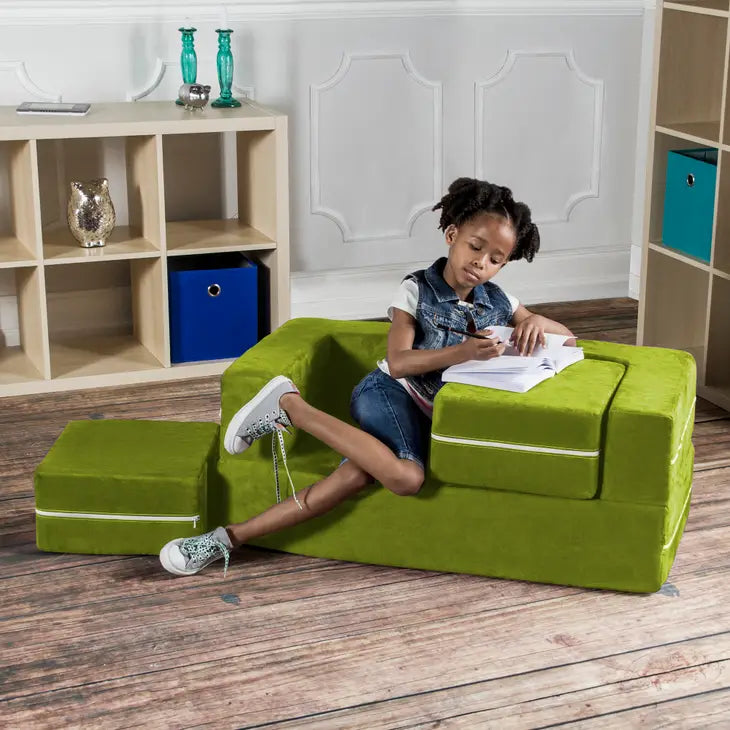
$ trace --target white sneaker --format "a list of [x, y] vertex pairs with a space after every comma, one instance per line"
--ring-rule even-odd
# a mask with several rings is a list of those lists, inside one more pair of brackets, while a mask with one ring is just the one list
[[167, 543], [160, 551], [160, 562], [167, 571], [175, 575], [182, 576], [192, 575], [198, 572], [211, 563], [223, 557], [225, 562], [224, 573], [225, 578], [229, 561], [229, 554], [233, 549], [233, 545], [225, 528], [218, 526], [215, 530], [195, 537], [175, 539]]
[[256, 440], [267, 434], [284, 429], [292, 424], [286, 412], [279, 405], [280, 397], [286, 393], [299, 393], [298, 389], [290, 379], [281, 375], [273, 378], [247, 403], [239, 409], [230, 422], [227, 428], [224, 439], [224, 447], [229, 454], [238, 454], [244, 451]]

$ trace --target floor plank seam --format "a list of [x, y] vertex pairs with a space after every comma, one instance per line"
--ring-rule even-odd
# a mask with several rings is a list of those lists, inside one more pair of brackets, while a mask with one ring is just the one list
[[599, 713], [571, 720], [533, 728], [533, 730], [548, 730], [549, 728], [564, 727], [578, 723], [582, 723], [588, 720], [617, 715], [641, 709], [650, 708], [658, 710], [659, 706], [694, 698], [720, 693], [724, 693], [730, 691], [730, 687], [725, 687], [717, 688], [666, 699], [657, 699], [651, 702], [611, 711], [612, 712]]
[[[82, 607], [99, 606], [110, 602], [119, 603], [126, 601], [134, 602], [147, 597], [159, 595], [159, 592], [152, 591], [148, 593], [125, 596], [118, 596], [97, 601], [87, 601], [80, 604], [73, 604], [59, 608], [58, 606], [44, 611], [37, 611], [32, 614], [35, 616], [40, 616], [49, 613], [61, 614]], [[280, 599], [273, 601], [256, 603], [256, 608], [263, 608], [274, 605], [278, 606], [314, 598], [322, 598], [318, 593], [313, 595], [301, 596], [290, 599]], [[416, 576], [386, 583], [378, 583], [379, 587], [430, 579], [435, 576]], [[354, 588], [348, 588], [341, 591], [329, 591], [328, 596], [334, 596], [355, 591], [372, 590], [371, 585]], [[17, 614], [9, 617], [0, 617], [0, 623], [26, 618], [28, 614]], [[282, 571], [284, 572], [243, 578], [248, 581], [254, 578], [268, 579], [272, 575], [280, 575], [298, 571]], [[206, 587], [225, 586], [228, 579], [223, 579], [217, 582], [205, 583]], [[177, 590], [186, 591], [197, 590], [202, 586], [199, 584], [186, 586], [182, 586]], [[321, 566], [313, 566], [309, 569], [313, 571], [319, 570]], [[66, 569], [76, 569], [84, 566], [72, 566]], [[145, 625], [150, 626], [158, 625], [153, 622]], [[165, 626], [167, 622], [156, 622]], [[118, 631], [127, 631], [126, 627]], [[103, 633], [109, 633], [108, 629]], [[435, 574], [437, 578], [439, 574]]]
[[[442, 692], [468, 688], [491, 683], [491, 682], [538, 674], [545, 671], [568, 668], [588, 663], [671, 646], [693, 641], [724, 636], [730, 634], [729, 630], [658, 644], [641, 647], [637, 649], [628, 650], [550, 666], [491, 678], [478, 680], [417, 692], [365, 702], [316, 713], [307, 714], [259, 724], [241, 726], [238, 730], [255, 730], [288, 722], [312, 719], [359, 709], [371, 706], [383, 705], [397, 701], [436, 694]], [[675, 669], [667, 672], [660, 672], [656, 674], [671, 673]], [[450, 716], [438, 719], [451, 719]], [[401, 727], [415, 727], [411, 725]], [[713, 662], [704, 662], [708, 664]]]

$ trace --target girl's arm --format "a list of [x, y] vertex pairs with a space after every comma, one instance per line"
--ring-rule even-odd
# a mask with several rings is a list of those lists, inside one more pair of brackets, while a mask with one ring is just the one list
[[560, 323], [543, 316], [531, 312], [520, 303], [511, 320], [511, 324], [514, 328], [513, 341], [521, 354], [531, 354], [536, 344], [545, 345], [545, 333], [567, 335], [574, 339], [566, 341], [566, 345], [575, 345], [575, 337], [569, 329]]
[[489, 359], [504, 352], [504, 345], [498, 344], [496, 340], [489, 340], [470, 338], [459, 344], [434, 350], [422, 349], [413, 349], [416, 329], [416, 320], [406, 312], [395, 307], [392, 309], [393, 317], [388, 336], [387, 349], [387, 360], [391, 376], [398, 378], [439, 370], [470, 359]]

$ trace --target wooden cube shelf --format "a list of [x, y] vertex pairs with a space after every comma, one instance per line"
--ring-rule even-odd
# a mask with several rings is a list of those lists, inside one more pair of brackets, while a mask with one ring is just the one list
[[[287, 118], [279, 113], [248, 101], [239, 109], [188, 112], [171, 102], [93, 104], [86, 117], [18, 117], [13, 107], [0, 107], [0, 269], [14, 269], [5, 275], [17, 300], [19, 332], [6, 339], [0, 329], [0, 395], [18, 394], [220, 374], [230, 360], [170, 365], [168, 257], [241, 250], [267, 268], [269, 319], [272, 329], [290, 318]], [[83, 249], [71, 235], [65, 220], [70, 181], [107, 177], [118, 223], [104, 248]]]
[[[657, 38], [661, 39], [657, 49], [653, 93], [654, 99], [650, 137], [641, 285], [637, 343], [683, 349], [694, 355], [698, 368], [698, 394], [730, 411], [730, 235], [730, 112], [727, 92], [730, 88], [728, 76], [728, 23], [730, 7], [728, 0], [684, 0], [680, 2], [665, 2], [657, 8]], [[668, 151], [693, 147], [711, 147], [719, 150], [710, 261], [702, 261], [663, 245], [663, 219]]]
[[728, 22], [727, 17], [675, 9], [664, 9], [660, 37], [660, 51], [656, 113], [656, 123], [659, 127], [717, 144], [720, 140], [720, 125], [723, 91], [725, 47]]

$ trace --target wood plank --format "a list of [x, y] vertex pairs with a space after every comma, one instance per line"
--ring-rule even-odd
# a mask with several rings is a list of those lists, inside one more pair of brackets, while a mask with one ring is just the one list
[[695, 423], [711, 420], [726, 418], [730, 418], [730, 413], [716, 405], [700, 397], [697, 398], [695, 413]]
[[[724, 633], [717, 636], [703, 637], [682, 643], [660, 646], [513, 675], [420, 694], [412, 694], [365, 705], [273, 723], [270, 727], [276, 730], [291, 730], [315, 726], [320, 730], [385, 730], [405, 722], [409, 728], [439, 727], [444, 728], [535, 728], [594, 718], [607, 722], [609, 713], [621, 712], [614, 719], [625, 723], [626, 706], [654, 703], [653, 707], [693, 693], [698, 679], [710, 675], [714, 684], [726, 679], [730, 670], [730, 635]], [[638, 726], [623, 723], [622, 728]], [[195, 728], [210, 727], [203, 723]], [[652, 720], [660, 713], [655, 711]]]
[[[500, 611], [523, 610], [571, 597], [566, 610], [584, 596], [611, 598], [604, 610], [632, 606], [635, 596], [524, 582], [302, 558], [302, 567], [295, 561], [248, 549], [234, 555], [228, 579], [217, 569], [184, 580], [185, 615], [196, 622], [196, 634], [188, 637], [188, 649], [209, 644], [220, 629], [215, 619], [230, 609], [219, 602], [221, 594], [236, 594], [236, 607], [246, 612], [246, 623], [218, 642], [217, 647], [235, 646], [239, 629], [253, 642], [257, 625], [262, 633], [256, 641], [278, 646], [269, 621], [271, 611], [276, 613], [281, 641], [319, 640], [344, 630], [348, 636], [361, 625], [407, 627], [430, 621], [441, 622]], [[55, 687], [48, 673], [36, 675], [32, 647], [42, 646], [44, 654], [57, 652], [54, 666], [73, 665], [73, 682], [91, 682], [101, 678], [91, 660], [84, 675], [79, 661], [88, 652], [113, 651], [123, 637], [111, 629], [112, 622], [123, 633], [134, 628], [140, 642], [148, 641], [145, 632], [151, 631], [160, 637], [183, 637], [190, 631], [186, 622], [178, 623], [179, 607], [170, 597], [181, 590], [181, 581], [162, 572], [156, 557], [96, 564], [93, 573], [80, 566], [59, 569], [45, 576], [23, 575], [0, 580], [9, 607], [0, 626], [3, 642], [22, 642], [28, 652], [28, 658], [13, 657], [14, 675], [4, 690], [12, 694], [15, 678], [26, 694], [32, 692], [36, 678], [47, 690]], [[730, 558], [730, 546], [722, 541], [722, 529], [688, 532], [670, 581], [694, 601], [695, 591], [690, 587], [697, 576], [707, 578], [707, 564], [724, 565]], [[328, 616], [328, 621], [295, 630], [301, 601], [307, 602], [307, 615]], [[662, 592], [643, 597], [652, 610], [660, 610]], [[134, 674], [134, 667], [122, 667], [118, 660], [110, 671]], [[293, 566], [280, 572], [281, 582], [275, 579], [280, 561]], [[38, 621], [41, 616], [53, 614], [53, 622]], [[9, 658], [0, 647], [0, 665]], [[364, 592], [369, 596], [365, 603], [360, 600]], [[210, 636], [203, 626], [210, 622]]]
[[[613, 722], [622, 727], [631, 727], [625, 714], [628, 710], [629, 717], [638, 710], [654, 710], [644, 716], [665, 726], [668, 720], [663, 711], [666, 704], [695, 695], [699, 676], [707, 688], [701, 694], [726, 690], [730, 677], [730, 661], [716, 661], [619, 682], [530, 702], [527, 707], [518, 707], [514, 705], [470, 713], [467, 718], [462, 715], [439, 720], [439, 728], [452, 729], [470, 727], [481, 724], [497, 723], [503, 729], [570, 725], [575, 722], [589, 720], [588, 724], [580, 723], [581, 727], [606, 727], [606, 715], [612, 715]], [[683, 719], [689, 707], [683, 705], [683, 709], [669, 717], [675, 722]], [[722, 636], [723, 655], [727, 653], [730, 641], [726, 634]], [[409, 726], [414, 728], [433, 727], [431, 723]]]
[[727, 719], [730, 714], [730, 689], [721, 689], [698, 692], [679, 701], [673, 700], [658, 705], [654, 703], [622, 713], [616, 716], [595, 718], [590, 721], [581, 723], [581, 727], [587, 729], [594, 728], [602, 730], [623, 730], [628, 727], [649, 727], [656, 722], [658, 713], [660, 714], [662, 725], [689, 730], [695, 728], [703, 730], [714, 728], [724, 730], [728, 727]]
[[[590, 591], [494, 610], [487, 605], [490, 599], [482, 584], [479, 597], [464, 604], [459, 593], [471, 579], [460, 575], [460, 590], [448, 592], [456, 615], [443, 617], [442, 608], [433, 606], [443, 594], [443, 576], [372, 588], [365, 603], [359, 590], [306, 600], [308, 621], [302, 620], [302, 602], [287, 601], [248, 610], [236, 620], [229, 613], [241, 610], [234, 604], [216, 615], [195, 615], [194, 625], [176, 618], [134, 630], [124, 624], [59, 645], [46, 645], [41, 657], [13, 655], [14, 665], [9, 681], [14, 689], [5, 704], [17, 723], [38, 723], [60, 716], [72, 724], [104, 716], [105, 722], [116, 725], [132, 721], [159, 725], [174, 715], [177, 724], [235, 716], [253, 725], [365, 702], [381, 701], [392, 696], [395, 683], [399, 694], [413, 694], [557, 666], [730, 631], [730, 617], [719, 599], [723, 587], [707, 572], [678, 581], [679, 597], [659, 593], [641, 598], [643, 610], [637, 611], [637, 597]], [[493, 641], [511, 626], [510, 641]], [[545, 626], [568, 628], [546, 636]], [[692, 627], [677, 618], [679, 613], [691, 617]], [[195, 703], [189, 702], [191, 685], [196, 686]], [[195, 660], [204, 644], [206, 657]], [[437, 590], [423, 590], [435, 581]]]

